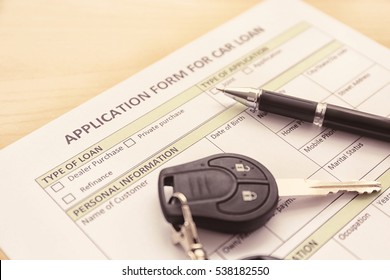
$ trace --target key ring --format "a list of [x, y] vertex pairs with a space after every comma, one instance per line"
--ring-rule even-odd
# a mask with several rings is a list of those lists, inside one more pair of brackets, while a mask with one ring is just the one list
[[[173, 199], [177, 199], [180, 203], [184, 221], [183, 225], [172, 225], [172, 240], [175, 245], [180, 244], [181, 246], [192, 260], [208, 260], [206, 252], [203, 248], [203, 246], [200, 242], [199, 237], [197, 232], [197, 228], [192, 216], [190, 208], [188, 204], [188, 200], [184, 194], [179, 192], [175, 192], [170, 199], [170, 204]], [[261, 255], [256, 255], [242, 259], [245, 260], [277, 260], [279, 259], [271, 256]]]
[[184, 220], [184, 223], [178, 227], [172, 224], [172, 239], [174, 244], [180, 244], [187, 253], [189, 257], [193, 260], [208, 260], [207, 255], [202, 245], [199, 240], [196, 225], [193, 220], [191, 212], [186, 196], [183, 193], [177, 192], [172, 195], [170, 203], [175, 197], [181, 204], [181, 208]]

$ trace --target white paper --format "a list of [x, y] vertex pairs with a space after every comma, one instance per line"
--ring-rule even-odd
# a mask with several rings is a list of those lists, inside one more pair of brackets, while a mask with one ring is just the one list
[[281, 197], [273, 217], [264, 227], [250, 234], [232, 235], [199, 230], [200, 239], [211, 259], [235, 259], [257, 254], [270, 254], [276, 257], [294, 259], [386, 259], [390, 258], [390, 243], [386, 241], [390, 226], [390, 172], [390, 147], [388, 143], [325, 128], [319, 128], [301, 121], [261, 112], [255, 113], [216, 91], [215, 86], [244, 86], [261, 87], [317, 101], [322, 101], [386, 116], [390, 116], [390, 51], [301, 2], [295, 1], [266, 1], [86, 103], [1, 151], [2, 182], [0, 188], [0, 246], [11, 259], [186, 259], [184, 251], [170, 242], [170, 226], [163, 217], [157, 196], [157, 177], [162, 168], [224, 152], [239, 153], [253, 158], [264, 164], [277, 178], [295, 177], [331, 180], [381, 179], [384, 193], [355, 197], [351, 195], [334, 195], [323, 197]]

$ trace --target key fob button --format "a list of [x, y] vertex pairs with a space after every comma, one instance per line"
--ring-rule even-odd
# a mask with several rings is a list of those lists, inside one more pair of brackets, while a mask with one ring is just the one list
[[218, 204], [220, 211], [229, 214], [244, 214], [252, 212], [261, 207], [267, 200], [270, 192], [269, 189], [269, 185], [253, 184], [239, 184], [236, 194], [231, 198], [224, 202]]
[[248, 179], [267, 180], [266, 176], [260, 169], [256, 167], [256, 165], [244, 159], [230, 156], [228, 157], [221, 157], [214, 159], [210, 160], [209, 165], [226, 169], [233, 173], [238, 179]]
[[232, 180], [232, 176], [228, 173], [222, 170], [212, 169], [205, 170], [194, 170], [176, 174], [173, 177], [173, 186], [175, 186], [175, 191], [183, 193], [186, 197], [189, 202], [196, 201], [204, 201], [217, 199], [218, 200], [231, 196], [236, 188], [235, 182]]

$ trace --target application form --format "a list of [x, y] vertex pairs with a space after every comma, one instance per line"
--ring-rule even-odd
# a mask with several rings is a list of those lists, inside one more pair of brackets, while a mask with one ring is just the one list
[[337, 181], [362, 179], [379, 180], [383, 185], [382, 192], [368, 195], [336, 194], [320, 197], [281, 197], [273, 216], [264, 227], [249, 234], [225, 234], [199, 229], [200, 239], [211, 259], [236, 259], [259, 254], [266, 254], [287, 259], [390, 259], [390, 244], [387, 240], [390, 229], [390, 144], [384, 142], [263, 112], [254, 112], [220, 93], [215, 87], [234, 86], [259, 87], [316, 101], [326, 102], [390, 117], [390, 51], [300, 1], [265, 1], [174, 53], [1, 151], [0, 158], [2, 181], [0, 188], [0, 246], [10, 259], [185, 259], [186, 255], [179, 246], [173, 246], [170, 237], [170, 226], [164, 219], [158, 200], [157, 179], [162, 168], [198, 159], [205, 156], [223, 152], [244, 154], [261, 162], [278, 178], [299, 177]]

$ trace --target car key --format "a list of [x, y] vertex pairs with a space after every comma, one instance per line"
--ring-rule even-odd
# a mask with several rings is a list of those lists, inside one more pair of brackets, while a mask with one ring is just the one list
[[322, 195], [341, 191], [363, 193], [370, 193], [374, 191], [380, 191], [381, 187], [380, 183], [375, 181], [325, 182], [316, 180], [296, 179], [276, 179], [266, 167], [254, 159], [238, 154], [224, 153], [211, 156], [191, 162], [163, 169], [159, 174], [158, 189], [160, 202], [163, 213], [167, 221], [178, 231], [184, 222], [183, 212], [178, 199], [172, 199], [172, 193], [179, 194], [186, 198], [186, 203], [191, 211], [193, 221], [199, 227], [211, 230], [229, 233], [243, 233], [252, 231], [264, 225], [273, 214], [277, 204], [279, 196]]

